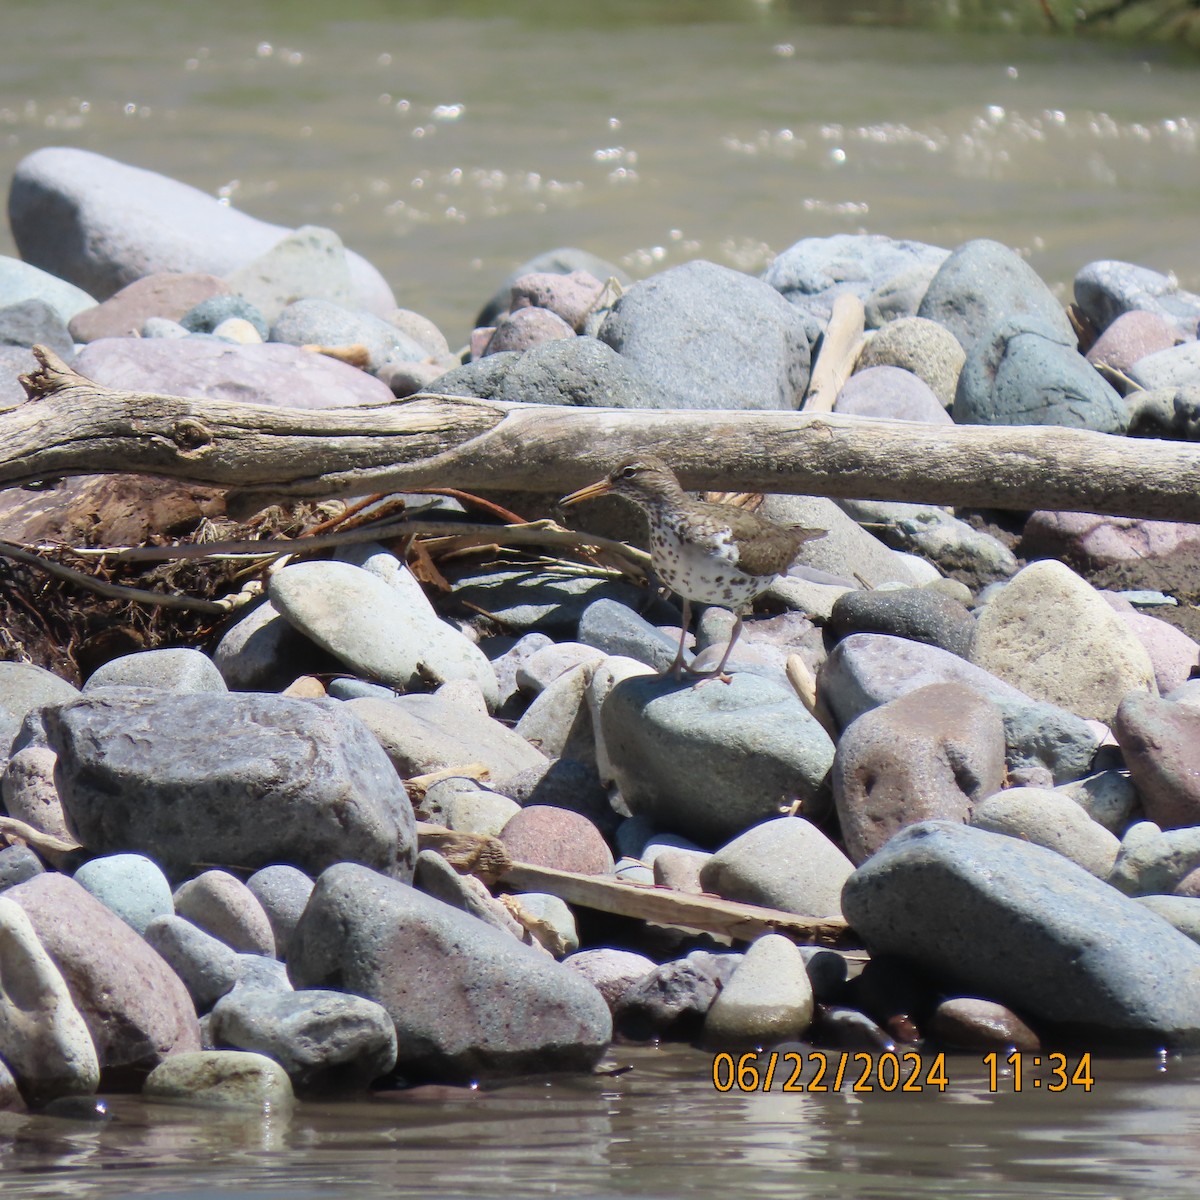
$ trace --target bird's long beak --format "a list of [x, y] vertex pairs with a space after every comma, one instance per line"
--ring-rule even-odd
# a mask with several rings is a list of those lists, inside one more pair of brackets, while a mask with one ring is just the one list
[[566, 506], [608, 494], [612, 489], [612, 483], [606, 478], [584, 487], [561, 498], [558, 502], [560, 506]]

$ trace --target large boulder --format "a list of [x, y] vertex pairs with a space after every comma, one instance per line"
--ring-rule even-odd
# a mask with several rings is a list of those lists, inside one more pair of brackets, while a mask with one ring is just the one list
[[602, 995], [580, 975], [468, 914], [360, 865], [345, 863], [328, 868], [319, 878], [288, 949], [289, 974], [298, 988], [332, 988], [364, 996], [384, 1006], [395, 1024], [399, 1050], [397, 1068], [404, 1076], [455, 1079], [592, 1068], [609, 1043], [612, 1029], [610, 1013]]
[[49, 742], [59, 756], [56, 777], [64, 807], [79, 840], [94, 853], [135, 851], [147, 854], [176, 875], [195, 863], [232, 864], [246, 869], [286, 861], [314, 873], [340, 860], [358, 861], [410, 880], [416, 857], [415, 821], [405, 790], [383, 749], [363, 724], [338, 705], [259, 694], [174, 694], [150, 689], [124, 688], [101, 691], [45, 711]]

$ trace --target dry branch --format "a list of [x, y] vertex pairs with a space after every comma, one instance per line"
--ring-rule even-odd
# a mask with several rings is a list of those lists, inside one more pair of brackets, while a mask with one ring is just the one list
[[0, 488], [67, 475], [113, 472], [150, 474], [230, 488], [262, 500], [385, 492], [432, 485], [561, 494], [600, 475], [621, 455], [637, 450], [659, 453], [677, 467], [685, 486], [1019, 509], [1045, 508], [1200, 522], [1200, 445], [1126, 438], [1058, 427], [937, 426], [826, 414], [732, 411], [632, 411], [516, 404], [432, 394], [378, 407], [292, 410], [105, 389], [74, 373], [49, 351], [36, 347], [42, 367], [24, 379], [31, 401], [0, 414]]

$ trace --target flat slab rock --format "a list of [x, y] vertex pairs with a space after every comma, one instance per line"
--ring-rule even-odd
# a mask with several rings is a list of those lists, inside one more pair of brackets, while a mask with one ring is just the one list
[[248, 869], [284, 861], [314, 873], [335, 862], [351, 859], [410, 880], [416, 857], [415, 823], [405, 789], [385, 753], [368, 729], [349, 712], [328, 701], [316, 702], [262, 694], [173, 694], [151, 689], [128, 688], [102, 691], [47, 710], [48, 741], [58, 755], [57, 779], [63, 804], [80, 841], [93, 852], [140, 851], [177, 873], [194, 863], [229, 863]]
[[399, 1050], [397, 1068], [403, 1076], [455, 1080], [523, 1073], [591, 1069], [606, 1048], [613, 1032], [610, 1012], [600, 992], [582, 976], [486, 924], [411, 887], [354, 864], [339, 864], [322, 873], [289, 946], [289, 974], [298, 988], [334, 988], [367, 997], [384, 1006], [395, 1023]]
[[1003, 1004], [1093, 1045], [1200, 1046], [1200, 947], [1164, 920], [1054, 851], [1010, 837], [952, 823], [935, 821], [912, 826], [891, 840], [850, 878], [843, 891], [843, 914], [873, 954], [902, 956], [948, 985]]

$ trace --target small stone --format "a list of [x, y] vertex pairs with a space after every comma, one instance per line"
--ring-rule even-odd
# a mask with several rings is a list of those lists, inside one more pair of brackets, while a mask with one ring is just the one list
[[125, 686], [160, 688], [179, 693], [228, 692], [220, 672], [209, 657], [198, 650], [187, 648], [165, 648], [139, 652], [110, 660], [94, 671], [83, 688], [85, 693], [102, 687]]
[[577, 667], [587, 665], [593, 666], [601, 662], [606, 656], [604, 650], [579, 642], [549, 643], [533, 650], [516, 666], [515, 680], [517, 687], [528, 696], [537, 696], [556, 679]]
[[723, 1048], [800, 1038], [811, 1024], [814, 1011], [813, 991], [800, 950], [792, 941], [778, 934], [766, 934], [753, 942], [709, 1009], [705, 1019], [704, 1034], [706, 1042]]
[[534, 307], [523, 307], [500, 319], [483, 352], [484, 356], [506, 351], [522, 352], [549, 341], [576, 337], [575, 333], [571, 326], [560, 317], [546, 309]]
[[888, 634], [940, 647], [964, 658], [968, 656], [974, 635], [975, 620], [965, 605], [937, 592], [915, 588], [887, 591], [859, 589], [846, 592], [836, 600], [826, 627], [835, 641], [859, 632]]
[[301, 673], [326, 672], [341, 666], [334, 657], [318, 647], [293, 626], [269, 601], [264, 601], [226, 630], [213, 653], [213, 662], [231, 691], [280, 691]]
[[700, 879], [700, 873], [711, 857], [707, 852], [680, 848], [665, 848], [653, 858], [654, 884], [689, 894], [703, 894], [704, 888]]
[[1143, 357], [1175, 346], [1178, 334], [1174, 327], [1159, 314], [1134, 309], [1116, 318], [1093, 344], [1086, 356], [1089, 363], [1107, 366], [1117, 371], [1126, 372]]
[[1057, 790], [1079, 805], [1091, 819], [1118, 836], [1129, 826], [1132, 814], [1139, 803], [1138, 795], [1128, 772], [1120, 769], [1109, 769], [1061, 785]]
[[433, 321], [421, 314], [407, 309], [399, 308], [386, 315], [386, 319], [402, 333], [421, 347], [429, 359], [442, 360], [451, 355], [451, 350], [445, 336]]
[[614, 862], [611, 852], [596, 827], [580, 814], [546, 805], [531, 805], [512, 817], [499, 836], [509, 854], [515, 860], [541, 866], [587, 874], [604, 875], [612, 871]]
[[150, 859], [140, 854], [113, 854], [92, 859], [79, 867], [72, 878], [137, 932], [143, 936], [149, 923], [158, 917], [173, 914], [174, 910], [171, 888], [164, 872]]
[[274, 935], [267, 915], [250, 889], [233, 875], [221, 870], [208, 870], [180, 886], [174, 896], [176, 912], [238, 951], [254, 953], [274, 957], [276, 953]]
[[626, 990], [617, 1002], [613, 1014], [616, 1027], [624, 1036], [641, 1041], [657, 1038], [689, 1040], [699, 1032], [709, 1008], [743, 959], [739, 954], [714, 954], [704, 951], [694, 951], [685, 957], [656, 967]]
[[15, 304], [34, 299], [47, 303], [64, 323], [71, 321], [76, 314], [94, 308], [97, 302], [91, 295], [56, 275], [20, 259], [0, 256], [0, 303]]
[[939, 1044], [959, 1049], [984, 1051], [1000, 1048], [1010, 1048], [1026, 1053], [1036, 1053], [1041, 1047], [1038, 1037], [1019, 1017], [1004, 1005], [972, 997], [953, 997], [939, 1002], [930, 1021], [928, 1032]]
[[547, 310], [561, 318], [572, 330], [580, 331], [586, 318], [596, 305], [603, 291], [604, 283], [588, 271], [578, 270], [566, 274], [539, 272], [527, 274], [516, 280], [512, 286], [509, 311], [514, 314], [525, 307], [535, 307]]
[[314, 882], [306, 873], [288, 864], [272, 864], [257, 870], [246, 882], [246, 886], [262, 906], [273, 932], [276, 951], [281, 957], [285, 957], [288, 943], [312, 892]]
[[1133, 383], [1147, 391], [1193, 388], [1200, 384], [1200, 343], [1193, 340], [1145, 356], [1132, 365], [1126, 373]]
[[190, 333], [211, 334], [228, 321], [235, 319], [245, 321], [253, 327], [258, 336], [257, 341], [262, 342], [268, 341], [269, 325], [261, 310], [242, 295], [225, 293], [212, 296], [202, 301], [179, 317], [179, 324]]
[[577, 972], [594, 985], [612, 1010], [624, 992], [655, 969], [654, 961], [641, 954], [613, 948], [600, 948], [580, 951], [572, 954], [563, 960], [563, 965]]
[[885, 364], [901, 368], [918, 376], [928, 385], [944, 409], [953, 404], [958, 378], [965, 360], [965, 354], [958, 340], [944, 326], [926, 318], [910, 316], [899, 318], [881, 326], [869, 340], [858, 360], [858, 370]]
[[44, 872], [44, 868], [36, 853], [24, 844], [17, 843], [0, 849], [0, 893]]
[[181, 916], [167, 914], [153, 919], [144, 931], [146, 941], [176, 973], [186, 987], [198, 1014], [207, 1013], [219, 999], [236, 987], [240, 977], [239, 956], [230, 946]]
[[361, 345], [366, 347], [368, 354], [367, 370], [376, 375], [390, 364], [400, 362], [419, 362], [426, 357], [425, 350], [390, 322], [368, 313], [355, 312], [333, 301], [309, 298], [297, 300], [284, 308], [275, 320], [270, 331], [270, 340], [297, 346], [313, 345], [338, 347]]
[[561, 676], [538, 695], [517, 724], [515, 731], [550, 758], [566, 758], [582, 762], [595, 761], [594, 734], [591, 715], [587, 702], [587, 693], [592, 674], [591, 667], [579, 666]]
[[[601, 598], [585, 608], [579, 622], [578, 635], [581, 642], [598, 650], [604, 655], [633, 658], [661, 672], [666, 670], [673, 662], [678, 648], [679, 637], [677, 633], [664, 631], [657, 628], [627, 605], [612, 599]], [[685, 649], [684, 656], [685, 665], [691, 665], [693, 654]]]
[[1136, 898], [1138, 902], [1166, 920], [1194, 942], [1200, 942], [1200, 899], [1178, 895], [1149, 895]]
[[477, 326], [491, 325], [500, 314], [506, 311], [512, 297], [512, 288], [521, 278], [534, 274], [550, 273], [566, 275], [582, 270], [601, 280], [614, 278], [622, 285], [629, 284], [629, 277], [618, 266], [587, 251], [572, 247], [564, 247], [541, 253], [521, 264], [508, 275], [474, 321]]
[[[56, 754], [45, 746], [31, 745], [19, 750], [9, 759], [0, 782], [0, 789], [7, 814], [52, 837], [71, 843], [77, 841], [68, 825], [55, 780]], [[45, 852], [49, 862], [61, 862], [61, 852], [49, 850]]]
[[280, 1064], [261, 1054], [223, 1050], [206, 1050], [174, 1055], [154, 1069], [146, 1078], [142, 1091], [143, 1097], [149, 1100], [169, 1101], [210, 1108], [286, 1114], [292, 1110], [294, 1097], [288, 1075]]
[[427, 819], [457, 831], [498, 836], [506, 823], [521, 810], [521, 806], [507, 796], [486, 788], [473, 779], [452, 777], [435, 782], [426, 791], [421, 808]]
[[47, 670], [30, 663], [3, 661], [0, 665], [0, 749], [7, 753], [27, 714], [45, 705], [64, 702], [79, 695], [78, 689]]
[[210, 1034], [217, 1047], [263, 1054], [283, 1066], [294, 1087], [305, 1090], [363, 1089], [394, 1069], [397, 1053], [396, 1030], [386, 1010], [379, 1004], [359, 996], [318, 989], [273, 993], [236, 989], [215, 1004], [210, 1025]]
[[1200, 829], [1194, 826], [1164, 831], [1151, 821], [1139, 821], [1126, 828], [1108, 883], [1128, 896], [1173, 893], [1200, 865]]
[[909, 371], [891, 365], [880, 365], [858, 369], [838, 392], [834, 407], [835, 412], [877, 418], [917, 421], [933, 424], [953, 424], [945, 407], [929, 386], [917, 376]]
[[74, 352], [73, 340], [58, 312], [43, 299], [31, 298], [0, 306], [0, 346], [28, 348], [41, 343], [62, 357], [70, 359]]
[[784, 816], [758, 824], [716, 851], [701, 871], [700, 879], [705, 891], [724, 897], [813, 917], [841, 916], [841, 887], [854, 871], [853, 863], [807, 819]]
[[234, 343], [247, 345], [261, 343], [263, 339], [257, 328], [249, 321], [243, 318], [231, 317], [221, 322], [212, 332], [214, 336]]
[[1089, 817], [1077, 803], [1055, 791], [1033, 787], [1011, 787], [988, 797], [976, 806], [971, 817], [971, 824], [979, 828], [1014, 837], [1055, 850], [1099, 878], [1106, 879], [1114, 866], [1119, 848], [1118, 838]]

